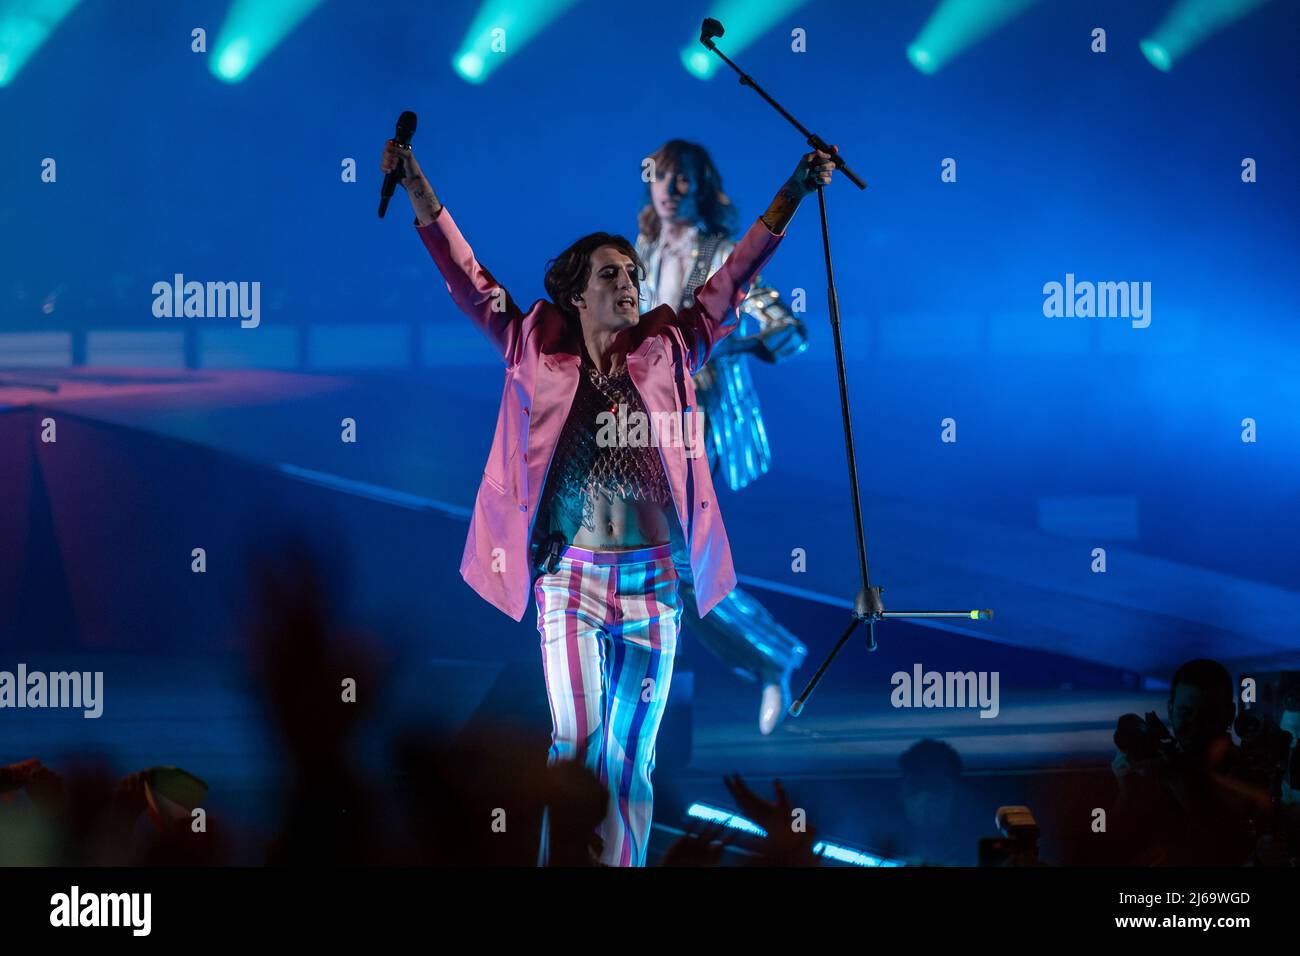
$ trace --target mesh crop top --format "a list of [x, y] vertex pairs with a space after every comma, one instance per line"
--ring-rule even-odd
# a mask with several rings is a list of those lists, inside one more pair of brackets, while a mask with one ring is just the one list
[[[586, 524], [592, 508], [591, 496], [598, 493], [610, 502], [616, 497], [625, 497], [666, 505], [672, 498], [659, 450], [654, 444], [645, 406], [630, 377], [626, 364], [609, 376], [604, 375], [595, 366], [583, 362], [573, 404], [556, 446], [547, 492], [550, 506], [580, 524]], [[628, 436], [647, 437], [644, 445], [619, 440], [620, 405], [626, 406], [625, 413], [629, 421]], [[639, 432], [634, 430], [632, 415], [635, 411], [646, 415], [647, 426]], [[602, 412], [613, 412], [614, 426], [605, 425], [599, 417]], [[598, 438], [602, 431], [604, 436], [616, 436], [614, 443], [602, 445]]]

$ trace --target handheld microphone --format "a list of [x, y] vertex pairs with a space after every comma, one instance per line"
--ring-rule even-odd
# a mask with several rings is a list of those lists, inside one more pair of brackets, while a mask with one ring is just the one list
[[[381, 198], [378, 211], [379, 218], [384, 218], [389, 201], [393, 195], [397, 184], [403, 177], [405, 172], [404, 163], [400, 163], [397, 167], [385, 175], [381, 191]], [[417, 118], [415, 113], [411, 111], [404, 111], [398, 119], [394, 138], [398, 145], [409, 146], [417, 125]]]
[[700, 42], [706, 46], [712, 48], [712, 39], [724, 36], [724, 28], [719, 20], [711, 18], [705, 18], [702, 23], [700, 38]]

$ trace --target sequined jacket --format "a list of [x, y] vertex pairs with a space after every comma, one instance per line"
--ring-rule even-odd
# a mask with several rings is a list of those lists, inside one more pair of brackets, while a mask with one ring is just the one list
[[[751, 354], [771, 364], [799, 354], [807, 347], [807, 333], [803, 322], [782, 302], [776, 290], [762, 285], [759, 277], [741, 305], [741, 322], [736, 332], [714, 350], [707, 365], [694, 374], [694, 383], [704, 416], [705, 440], [710, 472], [721, 476], [732, 490], [740, 490], [770, 469], [772, 455], [747, 359]], [[668, 304], [676, 308], [690, 304], [695, 289], [718, 270], [737, 246], [723, 236], [700, 235], [691, 256], [696, 267], [684, 278], [682, 303], [661, 303], [657, 292], [661, 266], [661, 242], [651, 242], [643, 235], [637, 239], [637, 250], [646, 266], [647, 277], [642, 290], [646, 309]], [[707, 270], [700, 264], [701, 256], [708, 262]]]

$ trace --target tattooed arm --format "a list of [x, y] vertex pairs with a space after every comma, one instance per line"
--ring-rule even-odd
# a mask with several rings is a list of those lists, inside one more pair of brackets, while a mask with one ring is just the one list
[[398, 146], [395, 140], [388, 140], [381, 158], [381, 172], [388, 173], [401, 164], [403, 175], [400, 183], [407, 193], [419, 225], [424, 226], [436, 219], [442, 210], [442, 206], [435, 192], [425, 177], [419, 164], [410, 148]]
[[782, 186], [761, 218], [765, 225], [775, 234], [782, 234], [792, 219], [805, 194], [792, 179]]
[[693, 376], [706, 364], [715, 347], [737, 328], [740, 321], [738, 308], [757, 275], [775, 250], [801, 201], [819, 186], [830, 182], [833, 168], [830, 155], [817, 151], [803, 156], [791, 177], [780, 189], [768, 209], [748, 230], [720, 268], [697, 291], [692, 305], [678, 313], [677, 325], [682, 333], [687, 352], [686, 369]]
[[425, 178], [421, 175], [417, 181], [407, 188], [408, 197], [416, 214], [418, 225], [427, 225], [436, 219], [442, 210], [442, 206], [432, 187]]
[[381, 171], [387, 173], [401, 166], [403, 177], [400, 181], [407, 193], [416, 216], [416, 230], [444, 279], [454, 302], [485, 334], [509, 366], [519, 362], [524, 314], [508, 293], [479, 262], [449, 212], [445, 210], [409, 147], [399, 147], [392, 139], [386, 143], [381, 160]]
[[828, 184], [834, 167], [829, 154], [817, 150], [804, 156], [788, 181], [780, 188], [766, 212], [761, 217], [764, 223], [775, 234], [783, 233], [803, 199], [814, 192], [817, 186]]

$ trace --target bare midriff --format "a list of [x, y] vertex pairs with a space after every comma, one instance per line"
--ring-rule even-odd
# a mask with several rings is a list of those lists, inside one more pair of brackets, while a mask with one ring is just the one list
[[[615, 497], [611, 500], [600, 494], [591, 494], [581, 508], [559, 509], [561, 530], [570, 544], [590, 550], [616, 551], [643, 548], [670, 542], [670, 504], [664, 505], [628, 497]], [[576, 522], [571, 515], [580, 509], [585, 516], [584, 522]]]

